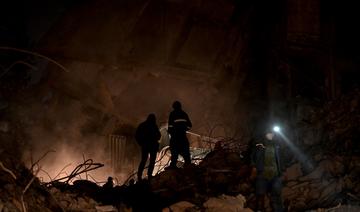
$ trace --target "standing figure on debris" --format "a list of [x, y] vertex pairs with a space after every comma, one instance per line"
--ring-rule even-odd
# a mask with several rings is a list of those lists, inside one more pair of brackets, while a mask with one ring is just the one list
[[255, 211], [265, 211], [265, 196], [268, 192], [270, 195], [271, 205], [274, 212], [280, 212], [284, 211], [282, 199], [281, 195], [282, 187], [282, 182], [281, 178], [282, 172], [280, 157], [280, 147], [275, 137], [275, 133], [271, 131], [266, 133], [265, 138], [261, 141], [257, 143], [252, 154], [252, 162], [253, 166], [252, 175], [255, 176], [255, 182], [256, 202]]
[[114, 192], [113, 188], [114, 188], [113, 178], [110, 176], [109, 176], [106, 183], [103, 185], [101, 191], [100, 189], [100, 194], [101, 202], [104, 204], [111, 204], [114, 196]]
[[169, 116], [168, 127], [168, 131], [170, 135], [170, 144], [171, 158], [171, 162], [169, 168], [178, 168], [176, 166], [179, 154], [184, 158], [185, 164], [186, 166], [191, 164], [191, 159], [189, 146], [189, 142], [187, 138], [186, 133], [192, 126], [192, 124], [186, 112], [183, 111], [180, 101], [175, 101], [172, 106], [173, 110]]
[[107, 190], [111, 190], [113, 187], [114, 186], [113, 179], [111, 176], [109, 176], [106, 183], [103, 185], [103, 188]]
[[158, 140], [161, 138], [161, 135], [158, 127], [156, 122], [156, 118], [154, 114], [149, 114], [146, 120], [140, 124], [136, 130], [135, 137], [136, 140], [141, 147], [141, 160], [138, 169], [137, 177], [138, 175], [138, 177], [139, 182], [142, 178], [142, 174], [149, 155], [150, 155], [150, 159], [147, 174], [149, 180], [152, 176], [152, 173], [154, 169], [156, 157], [159, 146]]

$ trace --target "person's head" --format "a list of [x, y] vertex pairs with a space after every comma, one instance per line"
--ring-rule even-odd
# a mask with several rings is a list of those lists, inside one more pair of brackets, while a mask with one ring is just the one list
[[174, 110], [180, 110], [181, 108], [182, 107], [180, 102], [179, 101], [175, 101], [172, 106]]
[[267, 132], [265, 135], [265, 136], [267, 139], [268, 140], [273, 140], [274, 136], [275, 136], [274, 132]]
[[113, 179], [110, 175], [107, 180], [107, 181], [112, 183], [113, 181]]
[[149, 114], [146, 121], [152, 123], [156, 123], [156, 118], [155, 114], [151, 113], [152, 114]]

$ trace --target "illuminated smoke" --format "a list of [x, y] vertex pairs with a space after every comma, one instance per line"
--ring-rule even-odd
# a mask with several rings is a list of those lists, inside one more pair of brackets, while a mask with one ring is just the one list
[[[71, 101], [67, 104], [53, 107], [43, 111], [42, 118], [34, 118], [33, 125], [27, 129], [27, 133], [31, 136], [30, 143], [24, 152], [23, 159], [29, 168], [32, 162], [36, 161], [48, 151], [56, 151], [50, 152], [38, 163], [42, 170], [39, 174], [40, 179], [47, 182], [54, 178], [59, 178], [68, 175], [78, 165], [82, 163], [87, 159], [93, 159], [94, 162], [103, 163], [105, 166], [96, 170], [89, 172], [89, 180], [100, 182], [105, 182], [108, 176], [112, 176], [116, 179], [109, 164], [110, 155], [106, 150], [107, 141], [105, 136], [94, 133], [83, 134], [82, 130], [88, 122], [88, 117], [83, 111], [83, 107], [78, 101]], [[23, 112], [27, 116], [32, 117], [32, 112], [39, 109], [43, 105], [35, 104], [28, 110]], [[85, 174], [80, 177], [85, 180]], [[124, 180], [119, 178], [119, 181]]]

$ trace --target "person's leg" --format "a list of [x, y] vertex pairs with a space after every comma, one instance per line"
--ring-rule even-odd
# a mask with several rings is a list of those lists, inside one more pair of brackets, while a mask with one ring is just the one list
[[175, 138], [172, 138], [170, 142], [171, 159], [170, 166], [172, 168], [176, 168], [177, 166], [177, 162], [179, 153], [177, 141]]
[[182, 148], [182, 155], [184, 159], [185, 163], [185, 165], [187, 165], [191, 164], [191, 156], [190, 152], [188, 139], [186, 138], [186, 134], [185, 136]]
[[142, 174], [148, 157], [148, 151], [144, 148], [142, 148], [141, 151], [141, 160], [138, 168], [138, 172], [137, 174], [139, 182], [142, 178]]
[[255, 208], [255, 212], [261, 212], [259, 211], [263, 212], [266, 210], [264, 210], [265, 206], [264, 208], [265, 202], [265, 194], [260, 194], [262, 195], [256, 195], [256, 201]]
[[282, 183], [280, 178], [278, 177], [276, 177], [272, 179], [271, 184], [271, 190], [270, 194], [272, 207], [274, 212], [283, 212], [284, 210], [282, 198], [281, 194], [282, 188]]
[[255, 187], [256, 200], [255, 211], [264, 211], [265, 207], [265, 196], [267, 189], [267, 182], [265, 178], [261, 176], [257, 176], [256, 178]]
[[154, 168], [156, 157], [157, 153], [156, 149], [155, 152], [153, 149], [150, 153], [150, 159], [147, 175], [148, 175], [148, 179], [149, 179], [153, 176], [152, 175]]

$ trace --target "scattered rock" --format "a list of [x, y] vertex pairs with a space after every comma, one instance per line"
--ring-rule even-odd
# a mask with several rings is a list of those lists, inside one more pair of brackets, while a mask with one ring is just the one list
[[193, 204], [189, 202], [185, 201], [181, 201], [181, 202], [176, 203], [168, 207], [163, 209], [162, 211], [165, 212], [184, 212], [184, 211], [188, 212], [192, 211], [191, 212], [199, 211], [196, 209], [196, 205]]
[[105, 205], [103, 206], [97, 206], [95, 207], [97, 211], [98, 212], [115, 212], [119, 211], [113, 206], [111, 205]]
[[288, 181], [295, 180], [303, 175], [301, 169], [301, 164], [299, 163], [297, 163], [293, 165], [286, 169], [285, 173], [284, 174], [287, 178]]
[[245, 197], [240, 194], [235, 197], [226, 195], [222, 195], [218, 197], [213, 197], [211, 198], [203, 204], [206, 209], [206, 211], [211, 212], [223, 211], [232, 212], [249, 211], [253, 211], [250, 209], [244, 209], [244, 204], [245, 206], [246, 201]]
[[309, 210], [305, 212], [356, 212], [360, 211], [360, 206], [356, 205], [340, 205], [330, 208], [320, 208], [316, 210]]

